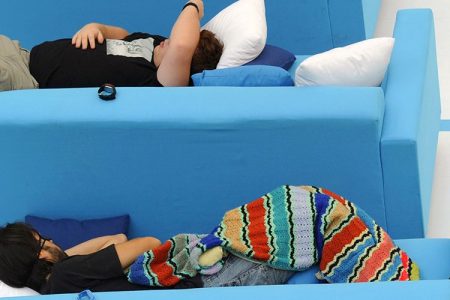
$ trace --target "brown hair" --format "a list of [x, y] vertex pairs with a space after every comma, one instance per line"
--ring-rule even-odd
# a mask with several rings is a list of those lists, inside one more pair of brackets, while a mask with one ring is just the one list
[[191, 64], [191, 75], [197, 73], [201, 72], [204, 70], [210, 70], [216, 68], [222, 54], [223, 48], [223, 43], [216, 38], [215, 34], [210, 31], [206, 30], [202, 30], [200, 33], [200, 38], [199, 43], [194, 53]]

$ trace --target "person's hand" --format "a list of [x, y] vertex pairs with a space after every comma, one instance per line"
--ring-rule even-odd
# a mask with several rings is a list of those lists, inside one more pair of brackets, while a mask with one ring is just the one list
[[103, 43], [105, 39], [104, 34], [102, 30], [103, 25], [98, 23], [89, 23], [79, 30], [72, 38], [72, 44], [77, 48], [87, 49], [89, 45], [91, 49], [95, 48], [97, 42], [101, 44]]
[[189, 0], [191, 1], [187, 1], [195, 4], [196, 4], [199, 10], [199, 19], [202, 19], [204, 15], [204, 5], [202, 0]]

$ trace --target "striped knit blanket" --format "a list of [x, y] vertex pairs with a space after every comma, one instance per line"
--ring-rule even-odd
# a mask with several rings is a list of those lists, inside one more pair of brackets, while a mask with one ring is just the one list
[[274, 268], [300, 271], [318, 263], [320, 268], [318, 276], [331, 283], [403, 280], [419, 280], [419, 270], [406, 253], [396, 246], [386, 232], [370, 217], [362, 210], [342, 197], [322, 188], [307, 186], [290, 186], [286, 185], [278, 188], [262, 197], [242, 206], [226, 212], [219, 226], [208, 235], [180, 234], [167, 241], [159, 247], [140, 256], [130, 268], [128, 276], [130, 282], [143, 285], [158, 286], [171, 286], [184, 279], [200, 274], [213, 274], [221, 269], [222, 263], [221, 259], [211, 266], [207, 267], [200, 266], [199, 259], [205, 252], [218, 246], [235, 255], [266, 264]]

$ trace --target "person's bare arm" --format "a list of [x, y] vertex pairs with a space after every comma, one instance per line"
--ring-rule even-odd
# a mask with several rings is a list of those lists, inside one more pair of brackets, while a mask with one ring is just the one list
[[89, 23], [80, 29], [72, 38], [72, 44], [77, 48], [87, 49], [90, 45], [91, 50], [95, 48], [96, 42], [103, 43], [105, 39], [122, 39], [129, 35], [128, 31], [122, 28], [98, 23]]
[[77, 245], [69, 249], [65, 250], [65, 251], [68, 256], [79, 255], [84, 255], [93, 253], [105, 248], [111, 245], [116, 244], [122, 243], [127, 241], [126, 235], [122, 234], [118, 234], [114, 235], [104, 236], [92, 239]]
[[157, 239], [153, 237], [142, 237], [140, 238], [136, 238], [123, 243], [117, 244], [115, 246], [116, 251], [122, 267], [124, 269], [128, 268], [137, 258], [139, 256], [145, 252], [153, 249], [161, 245], [161, 242]]
[[198, 6], [199, 11], [193, 6], [187, 6], [180, 14], [172, 29], [170, 37], [167, 51], [161, 62], [157, 72], [158, 81], [164, 86], [187, 86], [189, 82], [191, 61], [198, 44], [200, 36], [200, 21], [203, 16], [203, 0], [192, 0], [188, 2], [194, 3]]

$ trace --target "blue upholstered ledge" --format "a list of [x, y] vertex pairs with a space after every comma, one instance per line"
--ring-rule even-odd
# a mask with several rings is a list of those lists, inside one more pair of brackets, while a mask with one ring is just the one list
[[[365, 299], [369, 300], [390, 299], [403, 299], [405, 298], [415, 300], [431, 299], [436, 300], [447, 300], [450, 296], [450, 280], [434, 280], [432, 281], [401, 282], [366, 283], [352, 284], [342, 284], [330, 285], [326, 284], [312, 285], [289, 285], [267, 286], [232, 287], [177, 290], [151, 291], [121, 292], [116, 292], [94, 293], [96, 299], [101, 300], [120, 300], [124, 299], [143, 300], [151, 299], [153, 300], [168, 299], [181, 300], [214, 299], [256, 299], [267, 300], [278, 299], [295, 300], [301, 297], [324, 300], [333, 299], [343, 299], [356, 300]], [[71, 300], [76, 299], [76, 294], [64, 294], [60, 295], [23, 297], [20, 298], [31, 300], [38, 299], [44, 300], [45, 299]]]

